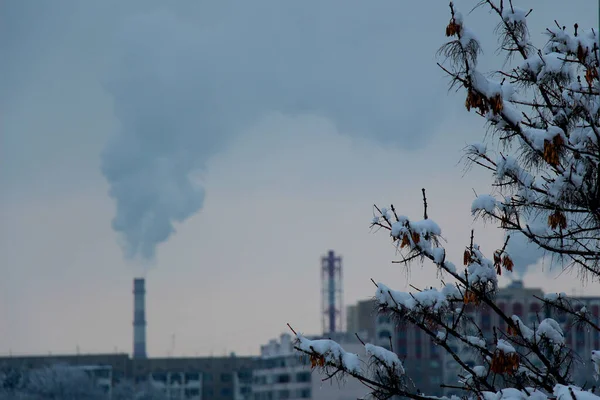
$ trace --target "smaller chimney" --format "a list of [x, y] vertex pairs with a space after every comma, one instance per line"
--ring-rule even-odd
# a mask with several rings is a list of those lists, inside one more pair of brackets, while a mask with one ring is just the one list
[[134, 309], [133, 332], [133, 359], [144, 359], [147, 357], [146, 350], [146, 330], [145, 307], [145, 280], [142, 278], [136, 278], [134, 281], [133, 295], [134, 293]]

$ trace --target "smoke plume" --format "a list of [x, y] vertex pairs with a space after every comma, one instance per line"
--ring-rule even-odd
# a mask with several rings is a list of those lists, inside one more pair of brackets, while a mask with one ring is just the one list
[[529, 267], [536, 265], [544, 255], [544, 251], [534, 244], [530, 242], [528, 238], [521, 233], [517, 232], [511, 232], [509, 241], [506, 250], [510, 256], [514, 263], [513, 272], [517, 279], [522, 279], [526, 273]]
[[[548, 273], [557, 268], [560, 270], [564, 265], [563, 260], [558, 257], [550, 255], [543, 249], [536, 244], [532, 242], [523, 234], [517, 231], [510, 231], [510, 238], [506, 250], [510, 256], [514, 263], [513, 272], [517, 279], [522, 279], [530, 267], [540, 264], [542, 261], [548, 268], [543, 272]], [[546, 229], [545, 217], [544, 213], [536, 216], [528, 216], [526, 224], [535, 229]]]
[[[446, 85], [432, 58], [440, 42], [438, 38], [406, 40], [421, 29], [421, 21], [413, 16], [427, 14], [427, 4], [417, 5], [412, 16], [404, 15], [404, 3], [392, 0], [371, 3], [359, 1], [323, 1], [282, 2], [278, 0], [259, 0], [251, 2], [206, 2], [181, 12], [161, 10], [131, 18], [117, 34], [119, 54], [108, 79], [107, 88], [114, 98], [114, 107], [121, 126], [104, 150], [101, 167], [117, 207], [113, 228], [122, 235], [126, 256], [152, 260], [157, 246], [174, 232], [174, 222], [184, 221], [202, 208], [205, 191], [193, 177], [204, 170], [208, 160], [224, 148], [231, 139], [270, 112], [319, 115], [331, 119], [342, 133], [370, 138], [382, 144], [414, 148], [422, 146], [440, 118], [428, 115], [436, 106]], [[413, 60], [432, 60], [424, 65]], [[439, 78], [421, 80], [414, 76]]]

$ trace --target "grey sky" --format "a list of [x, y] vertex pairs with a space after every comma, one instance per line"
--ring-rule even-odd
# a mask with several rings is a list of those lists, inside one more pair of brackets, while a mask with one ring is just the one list
[[[407, 215], [420, 215], [420, 187], [429, 189], [430, 215], [441, 225], [452, 255], [458, 257], [472, 227], [469, 212], [473, 191], [489, 191], [486, 174], [475, 170], [464, 178], [457, 162], [464, 144], [481, 138], [481, 122], [463, 109], [463, 97], [446, 92], [446, 80], [435, 64], [435, 51], [443, 43], [448, 14], [447, 2], [276, 1], [234, 2], [80, 1], [10, 1], [0, 5], [0, 65], [1, 147], [0, 247], [2, 275], [0, 286], [0, 352], [69, 352], [78, 344], [83, 351], [131, 350], [131, 280], [138, 266], [125, 261], [111, 222], [116, 211], [100, 169], [102, 152], [113, 137], [155, 139], [138, 160], [142, 172], [151, 155], [185, 162], [181, 170], [172, 167], [162, 181], [144, 176], [154, 195], [175, 178], [197, 173], [206, 195], [202, 209], [181, 223], [174, 223], [177, 233], [158, 247], [155, 264], [148, 276], [148, 335], [150, 355], [162, 355], [169, 349], [172, 332], [177, 335], [176, 354], [222, 353], [224, 349], [248, 353], [284, 329], [287, 321], [306, 333], [319, 331], [319, 256], [331, 247], [343, 254], [345, 263], [345, 298], [348, 303], [374, 294], [369, 278], [384, 281], [392, 287], [406, 288], [406, 271], [389, 263], [395, 254], [384, 234], [372, 235], [368, 229], [372, 203], [395, 203]], [[534, 38], [556, 17], [564, 25], [596, 26], [594, 1], [548, 1], [531, 15], [530, 24]], [[491, 18], [480, 9], [466, 19], [485, 45], [493, 45]], [[493, 250], [502, 241], [499, 230], [476, 226], [485, 249]], [[412, 284], [429, 285], [435, 276], [433, 268], [413, 265]], [[565, 281], [532, 274], [524, 280], [565, 290]], [[489, 65], [496, 48], [487, 46], [483, 65]], [[465, 15], [473, 2], [457, 1]], [[118, 159], [131, 161], [126, 152]]]

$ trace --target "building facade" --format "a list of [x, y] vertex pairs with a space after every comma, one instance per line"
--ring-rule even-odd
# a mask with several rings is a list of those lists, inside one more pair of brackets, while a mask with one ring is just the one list
[[[261, 355], [258, 367], [254, 370], [252, 391], [254, 400], [283, 400], [302, 399], [325, 400], [355, 400], [364, 396], [368, 391], [361, 383], [353, 379], [342, 382], [335, 379], [329, 379], [319, 371], [311, 368], [309, 360], [295, 351], [290, 335], [282, 334], [279, 341], [274, 339], [267, 344], [261, 347]], [[356, 353], [364, 358], [364, 348], [354, 336], [352, 341], [348, 334], [338, 332], [327, 336], [341, 344], [346, 351]], [[317, 336], [310, 339], [318, 339]]]
[[[459, 375], [464, 375], [463, 370], [453, 358], [422, 331], [411, 324], [395, 323], [384, 315], [379, 315], [375, 321], [375, 328], [378, 345], [385, 347], [384, 336], [392, 334], [393, 351], [397, 353], [406, 366], [407, 375], [414, 384], [416, 390], [432, 395], [462, 395], [463, 393], [454, 389], [441, 389], [440, 384], [459, 386]], [[575, 351], [578, 362], [575, 366], [573, 376], [576, 383], [580, 385], [593, 382], [593, 368], [590, 362], [591, 350], [600, 348], [600, 335], [596, 332], [576, 323], [565, 314], [550, 315], [543, 302], [544, 294], [541, 289], [524, 287], [522, 281], [514, 281], [508, 287], [499, 289], [496, 298], [496, 305], [508, 316], [516, 315], [531, 328], [547, 317], [555, 318], [562, 328], [565, 336], [565, 344]], [[505, 332], [507, 328], [505, 322], [487, 307], [468, 308], [466, 314], [477, 322], [487, 343], [494, 343], [494, 327]], [[584, 309], [596, 324], [600, 326], [600, 297], [571, 297], [571, 301]], [[450, 342], [451, 347], [470, 366], [481, 365], [481, 362], [468, 346], [463, 345], [459, 342]]]
[[371, 340], [376, 337], [376, 324], [377, 314], [376, 310], [377, 304], [375, 300], [371, 299], [358, 301], [356, 304], [347, 306], [346, 311], [346, 320], [347, 332], [353, 334], [357, 333], [361, 338], [365, 337]]
[[125, 354], [99, 354], [95, 355], [77, 355], [0, 357], [0, 366], [24, 370], [30, 370], [58, 364], [67, 365], [86, 370], [92, 379], [108, 393], [121, 382], [128, 381], [143, 385], [148, 384], [163, 391], [168, 399], [179, 400], [187, 399], [194, 400], [247, 400], [251, 399], [252, 372], [256, 365], [257, 357], [237, 357], [233, 355], [229, 357], [152, 358], [134, 359]]
[[93, 384], [100, 388], [103, 392], [107, 394], [110, 398], [112, 394], [113, 382], [113, 367], [110, 365], [86, 365], [82, 366], [76, 366], [70, 367], [83, 371], [89, 377]]
[[[161, 390], [169, 399], [222, 400], [292, 400], [296, 399], [335, 400], [354, 400], [363, 397], [369, 390], [353, 378], [344, 382], [328, 378], [315, 369], [311, 369], [309, 360], [294, 350], [291, 335], [284, 334], [262, 346], [259, 357], [230, 357], [148, 358], [132, 358], [126, 354], [58, 355], [10, 357], [0, 357], [0, 367], [8, 367], [20, 370], [29, 370], [57, 364], [68, 365], [85, 371], [94, 383], [110, 395], [116, 384], [128, 381], [142, 385], [149, 384]], [[333, 332], [326, 336], [341, 344], [344, 349], [366, 359], [364, 347], [355, 336], [357, 332], [362, 340], [392, 350], [398, 354], [415, 389], [430, 395], [463, 395], [452, 389], [441, 389], [441, 384], [458, 385], [459, 377], [463, 372], [459, 364], [424, 333], [410, 324], [399, 324], [385, 315], [377, 315], [375, 300], [365, 300], [347, 308], [347, 333]], [[600, 334], [576, 323], [566, 314], [549, 315], [543, 304], [544, 293], [539, 289], [525, 287], [518, 280], [507, 287], [499, 290], [496, 297], [496, 305], [509, 316], [516, 315], [530, 327], [547, 317], [555, 318], [563, 328], [566, 345], [576, 352], [578, 363], [574, 369], [575, 382], [581, 385], [594, 382], [590, 351], [600, 349]], [[506, 323], [488, 309], [480, 307], [466, 311], [470, 317], [476, 320], [486, 341], [492, 344], [494, 327], [506, 332]], [[600, 297], [575, 297], [570, 300], [600, 326]], [[481, 365], [476, 354], [469, 355], [469, 349], [457, 343], [449, 343], [470, 365]]]
[[[457, 390], [443, 389], [440, 384], [459, 385], [459, 375], [464, 375], [462, 369], [450, 355], [441, 348], [424, 332], [412, 325], [391, 320], [389, 316], [376, 314], [376, 300], [364, 300], [347, 307], [347, 326], [350, 333], [356, 332], [367, 337], [370, 342], [392, 350], [399, 355], [406, 367], [407, 374], [415, 389], [431, 395], [462, 395]], [[595, 381], [593, 376], [594, 370], [590, 362], [591, 350], [600, 349], [600, 336], [598, 332], [577, 324], [565, 314], [550, 315], [543, 302], [544, 292], [538, 288], [526, 288], [521, 281], [513, 281], [509, 286], [499, 289], [496, 298], [496, 304], [508, 316], [516, 315], [531, 328], [545, 318], [551, 317], [557, 320], [563, 329], [566, 345], [575, 351], [577, 363], [574, 368], [574, 380], [581, 385]], [[506, 323], [490, 310], [484, 307], [467, 309], [467, 314], [477, 322], [487, 343], [493, 342], [494, 327], [506, 332]], [[600, 297], [582, 297], [570, 296], [571, 301], [587, 313], [596, 325], [600, 325]], [[468, 347], [452, 342], [451, 347], [466, 360], [468, 365], [476, 365], [481, 363]]]

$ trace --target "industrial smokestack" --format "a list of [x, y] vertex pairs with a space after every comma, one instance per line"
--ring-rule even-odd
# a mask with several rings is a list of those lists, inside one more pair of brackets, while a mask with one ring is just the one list
[[133, 359], [143, 359], [147, 357], [146, 350], [146, 331], [145, 308], [145, 280], [142, 278], [136, 278], [134, 281], [134, 291], [133, 289], [134, 299], [133, 344]]
[[330, 250], [327, 255], [321, 258], [322, 268], [322, 291], [323, 333], [325, 334], [342, 331], [342, 311], [343, 307], [342, 298], [342, 258], [335, 255], [334, 251]]

